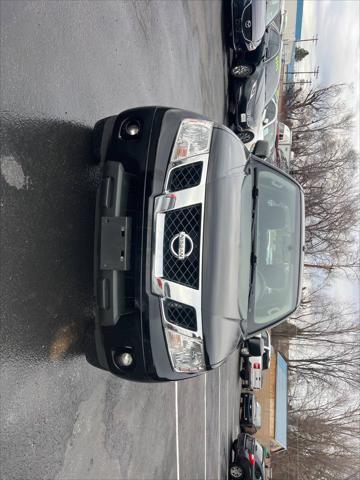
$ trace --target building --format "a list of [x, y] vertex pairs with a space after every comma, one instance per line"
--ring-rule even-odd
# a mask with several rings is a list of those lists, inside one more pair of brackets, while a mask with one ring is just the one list
[[284, 5], [285, 16], [286, 20], [285, 22], [285, 26], [282, 33], [284, 46], [283, 47], [283, 59], [286, 65], [291, 64], [293, 46], [296, 35], [296, 26], [297, 14], [298, 2], [295, 0], [291, 1], [287, 0]]
[[272, 355], [270, 369], [264, 372], [264, 378], [263, 387], [256, 395], [262, 410], [262, 425], [256, 435], [257, 440], [268, 448], [272, 453], [287, 449], [288, 408], [288, 366], [286, 361], [280, 352]]
[[285, 67], [286, 82], [291, 82], [293, 79], [293, 75], [287, 72], [294, 72], [295, 64], [295, 50], [298, 43], [301, 39], [303, 15], [304, 0], [285, 0], [285, 4], [284, 6], [286, 17], [286, 23], [283, 32], [283, 60]]

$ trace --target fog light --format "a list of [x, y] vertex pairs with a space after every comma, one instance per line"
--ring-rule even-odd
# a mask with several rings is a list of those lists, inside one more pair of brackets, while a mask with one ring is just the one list
[[133, 138], [134, 139], [140, 135], [141, 126], [139, 121], [133, 118], [129, 118], [124, 121], [123, 122], [120, 128], [119, 135], [120, 138], [127, 139]]
[[140, 128], [138, 124], [134, 123], [130, 123], [126, 125], [126, 133], [130, 136], [135, 136], [139, 134]]
[[133, 358], [131, 354], [127, 352], [124, 352], [126, 353], [119, 354], [115, 357], [117, 364], [122, 367], [127, 367], [131, 366], [133, 362]]

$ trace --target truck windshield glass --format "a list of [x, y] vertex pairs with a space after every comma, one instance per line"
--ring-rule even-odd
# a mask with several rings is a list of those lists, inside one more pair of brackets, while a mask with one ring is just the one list
[[269, 125], [264, 126], [263, 129], [264, 140], [268, 142], [270, 146], [275, 144], [277, 129], [277, 122], [274, 122]]
[[266, 25], [268, 25], [275, 17], [278, 13], [280, 9], [280, 0], [266, 0]]
[[250, 291], [248, 325], [248, 331], [252, 332], [267, 327], [290, 314], [296, 308], [299, 286], [301, 237], [300, 228], [301, 200], [299, 187], [286, 177], [275, 171], [261, 166], [256, 173], [257, 200], [255, 204], [256, 209], [253, 247], [252, 258], [252, 283]]

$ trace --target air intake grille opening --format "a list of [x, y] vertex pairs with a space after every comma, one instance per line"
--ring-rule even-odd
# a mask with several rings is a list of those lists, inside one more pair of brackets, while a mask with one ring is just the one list
[[193, 163], [175, 168], [171, 173], [168, 182], [167, 189], [172, 192], [187, 189], [199, 185], [201, 180], [202, 168], [202, 162]]
[[193, 307], [186, 305], [170, 300], [165, 300], [165, 317], [169, 322], [186, 329], [193, 331], [197, 330], [196, 312]]
[[[201, 225], [201, 205], [200, 204], [168, 211], [165, 217], [165, 222], [163, 252], [163, 273], [165, 279], [197, 289], [199, 286], [200, 245]], [[186, 236], [186, 240], [183, 249], [180, 256], [180, 244], [179, 240], [180, 236]]]

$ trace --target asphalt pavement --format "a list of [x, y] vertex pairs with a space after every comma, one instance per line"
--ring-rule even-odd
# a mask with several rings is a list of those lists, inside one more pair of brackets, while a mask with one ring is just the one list
[[209, 479], [226, 479], [230, 443], [238, 430], [239, 390], [237, 353], [219, 369], [190, 381], [152, 385], [127, 382], [89, 365], [84, 356], [84, 339], [93, 319], [92, 281], [92, 249], [95, 190], [99, 180], [98, 171], [91, 165], [90, 132], [95, 121], [134, 106], [167, 105], [201, 112], [218, 121], [223, 121], [226, 109], [226, 64], [222, 27], [222, 3], [216, 0], [183, 2], [177, 1], [16, 1], [1, 1], [1, 252], [1, 444], [0, 471], [2, 480]]

